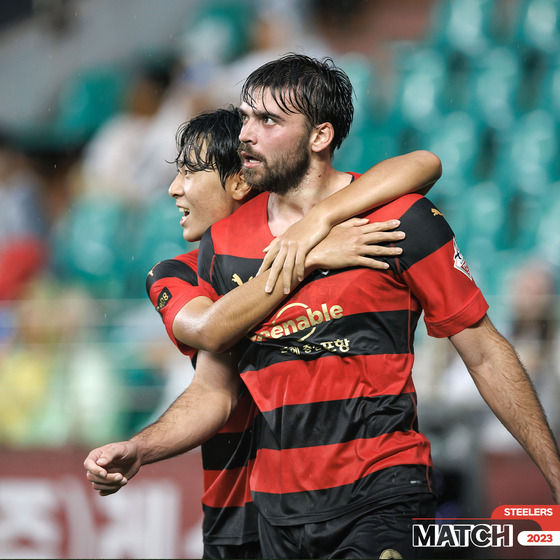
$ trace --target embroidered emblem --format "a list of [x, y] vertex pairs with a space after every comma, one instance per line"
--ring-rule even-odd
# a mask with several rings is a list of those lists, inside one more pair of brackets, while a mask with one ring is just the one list
[[162, 289], [158, 298], [158, 302], [156, 308], [157, 311], [161, 313], [161, 311], [169, 302], [172, 297], [172, 295], [170, 291], [166, 287]]
[[454, 263], [454, 267], [458, 270], [465, 274], [471, 281], [474, 281], [471, 274], [468, 266], [465, 260], [458, 247], [455, 237], [453, 239], [454, 253], [453, 257]]

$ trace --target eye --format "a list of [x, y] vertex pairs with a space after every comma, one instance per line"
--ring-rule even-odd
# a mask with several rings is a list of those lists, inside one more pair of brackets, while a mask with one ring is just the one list
[[273, 118], [271, 117], [264, 117], [263, 120], [264, 124], [267, 125], [271, 125], [275, 124], [275, 122]]
[[241, 121], [244, 125], [248, 120], [248, 115], [244, 114], [240, 114]]
[[181, 165], [177, 165], [177, 173], [183, 176], [187, 176], [189, 173], [188, 169], [187, 168], [184, 164], [179, 164]]

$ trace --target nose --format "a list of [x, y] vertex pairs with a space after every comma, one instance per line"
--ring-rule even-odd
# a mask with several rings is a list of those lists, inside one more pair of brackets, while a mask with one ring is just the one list
[[179, 172], [169, 187], [168, 191], [169, 195], [173, 198], [177, 198], [181, 197], [184, 193], [183, 184], [183, 176]]
[[252, 123], [252, 119], [247, 119], [243, 122], [239, 137], [240, 142], [247, 143], [255, 143], [254, 126], [250, 123]]

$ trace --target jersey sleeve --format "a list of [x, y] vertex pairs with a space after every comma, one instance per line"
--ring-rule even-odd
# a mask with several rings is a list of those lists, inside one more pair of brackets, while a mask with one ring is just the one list
[[406, 232], [406, 239], [402, 242], [403, 254], [395, 262], [403, 279], [419, 301], [424, 312], [424, 319], [429, 335], [436, 337], [449, 337], [474, 324], [484, 316], [488, 309], [488, 305], [481, 291], [477, 286], [461, 253], [453, 232], [443, 215], [428, 199], [421, 197], [401, 216], [401, 229]]
[[166, 260], [156, 264], [147, 276], [146, 287], [150, 300], [162, 318], [168, 336], [183, 354], [193, 358], [197, 350], [178, 341], [173, 333], [173, 322], [177, 314], [183, 306], [196, 297], [205, 296], [204, 291], [200, 289], [197, 283], [196, 262], [197, 256], [189, 254], [191, 258], [179, 258]]
[[209, 298], [213, 301], [220, 299], [215, 286], [214, 270], [214, 266], [216, 258], [212, 234], [212, 228], [209, 228], [205, 233], [202, 238], [199, 245], [198, 260], [197, 271], [198, 269], [198, 283], [199, 287], [205, 296]]

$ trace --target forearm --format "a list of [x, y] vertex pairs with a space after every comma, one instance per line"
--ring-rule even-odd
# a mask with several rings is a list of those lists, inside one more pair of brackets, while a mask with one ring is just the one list
[[522, 446], [540, 469], [550, 486], [556, 500], [560, 499], [560, 461], [557, 445], [534, 387], [530, 379], [512, 346], [496, 330], [488, 330], [486, 335], [491, 343], [482, 350], [477, 359], [466, 364], [481, 395], [497, 417]]
[[[163, 460], [188, 451], [197, 447], [215, 434], [226, 422], [231, 409], [224, 395], [216, 394], [201, 395], [201, 391], [187, 389], [156, 422], [150, 425], [129, 440], [138, 447], [141, 464], [147, 464]], [[196, 406], [201, 403], [204, 398], [204, 406]]]
[[[185, 344], [212, 352], [222, 352], [230, 348], [273, 311], [282, 301], [286, 297], [280, 284], [276, 285], [271, 293], [265, 293], [265, 287], [269, 271], [252, 279], [236, 288], [213, 303], [200, 301], [187, 304], [176, 317], [173, 326], [173, 331], [176, 338]], [[294, 277], [294, 284], [298, 281]], [[197, 298], [201, 300], [207, 298]]]
[[441, 162], [435, 154], [424, 150], [419, 150], [407, 154], [387, 159], [375, 165], [345, 188], [333, 194], [314, 207], [310, 212], [319, 220], [324, 220], [329, 228], [367, 210], [395, 199], [402, 195], [416, 191], [425, 194], [441, 176]]
[[199, 352], [195, 376], [192, 383], [176, 400], [158, 420], [133, 437], [130, 441], [137, 446], [141, 464], [153, 463], [193, 449], [203, 443], [218, 432], [223, 426], [236, 406], [240, 383], [239, 376], [235, 367], [235, 359], [229, 355], [216, 355], [205, 352]]

